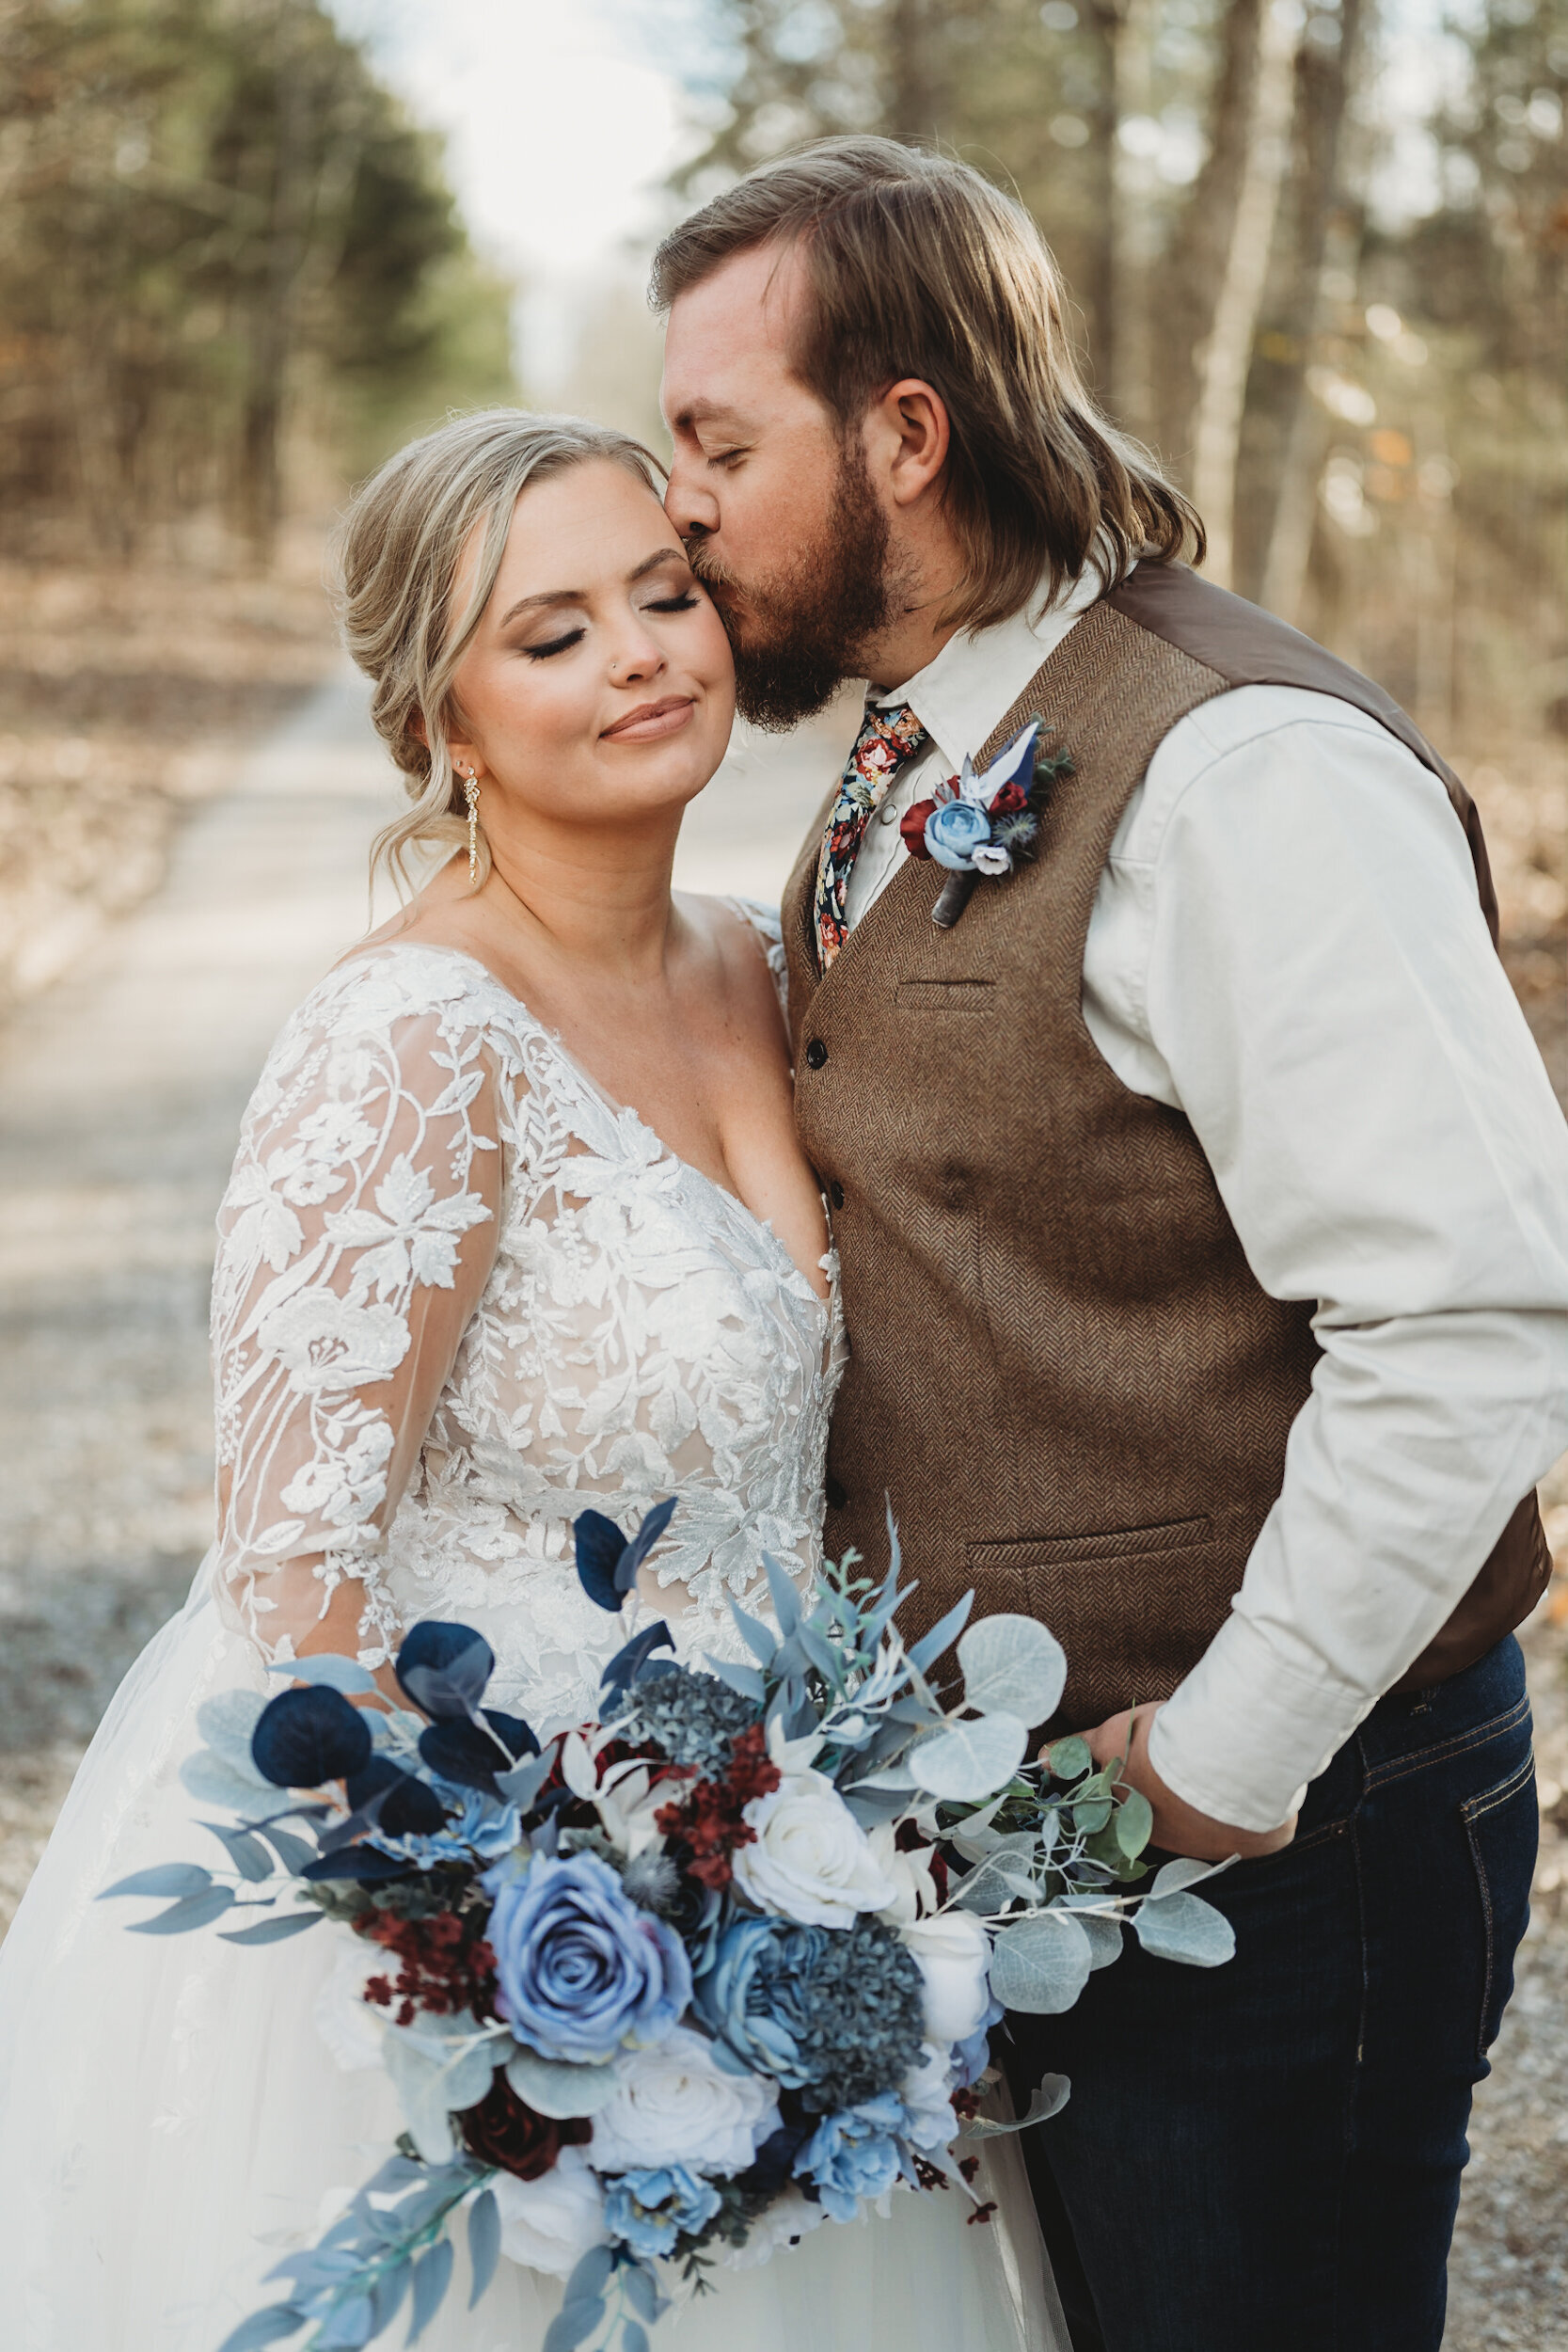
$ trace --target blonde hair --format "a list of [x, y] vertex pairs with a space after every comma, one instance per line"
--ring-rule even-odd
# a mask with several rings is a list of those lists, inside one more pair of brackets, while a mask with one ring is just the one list
[[[413, 887], [405, 858], [416, 843], [461, 845], [467, 838], [467, 803], [451, 756], [448, 730], [459, 715], [452, 698], [452, 681], [495, 586], [517, 498], [528, 485], [596, 458], [620, 464], [657, 496], [658, 461], [631, 437], [578, 418], [495, 408], [457, 417], [400, 451], [355, 495], [343, 518], [338, 542], [335, 600], [345, 646], [374, 685], [372, 718], [403, 776], [413, 806], [383, 829], [372, 846], [372, 879], [384, 865], [404, 898]], [[457, 565], [472, 532], [485, 524], [480, 558], [461, 610], [453, 610]], [[490, 868], [481, 827], [479, 882]]]
[[664, 239], [654, 259], [651, 294], [656, 308], [666, 309], [737, 253], [769, 245], [800, 250], [811, 296], [800, 319], [791, 367], [847, 435], [857, 430], [872, 402], [903, 376], [927, 381], [944, 399], [954, 430], [944, 476], [947, 511], [966, 564], [946, 620], [975, 629], [1018, 612], [1033, 598], [1044, 575], [1053, 595], [1093, 557], [1118, 582], [1141, 553], [1203, 555], [1201, 520], [1148, 451], [1119, 433], [1099, 410], [1084, 384], [1069, 332], [1065, 296], [1053, 257], [1028, 212], [967, 164], [876, 135], [831, 137], [763, 166], [700, 209]]

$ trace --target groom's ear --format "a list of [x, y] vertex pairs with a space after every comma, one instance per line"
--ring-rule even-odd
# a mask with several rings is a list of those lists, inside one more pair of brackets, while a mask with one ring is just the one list
[[911, 507], [939, 486], [950, 447], [950, 422], [946, 404], [933, 387], [919, 378], [895, 381], [869, 408], [863, 430], [867, 462], [873, 480], [898, 507]]

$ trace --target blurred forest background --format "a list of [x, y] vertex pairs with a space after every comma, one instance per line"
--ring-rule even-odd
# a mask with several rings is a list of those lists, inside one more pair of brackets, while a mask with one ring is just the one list
[[[768, 155], [824, 131], [863, 127], [945, 144], [1018, 188], [1062, 262], [1104, 404], [1172, 465], [1208, 517], [1212, 573], [1319, 636], [1382, 680], [1476, 776], [1505, 871], [1513, 970], [1568, 1087], [1568, 1033], [1555, 1009], [1568, 906], [1568, 0], [1455, 0], [1451, 18], [1411, 16], [1419, 0], [602, 0], [688, 88], [690, 139], [618, 284], [584, 296], [572, 367], [551, 395], [657, 435], [657, 340], [636, 284], [662, 218]], [[0, 611], [8, 637], [0, 691], [0, 1004], [44, 984], [71, 955], [92, 900], [126, 903], [148, 886], [181, 800], [206, 789], [228, 739], [297, 692], [327, 657], [317, 580], [323, 526], [347, 482], [446, 407], [516, 396], [532, 371], [513, 334], [516, 288], [474, 247], [445, 175], [441, 144], [377, 78], [375, 11], [303, 0], [0, 0]]]

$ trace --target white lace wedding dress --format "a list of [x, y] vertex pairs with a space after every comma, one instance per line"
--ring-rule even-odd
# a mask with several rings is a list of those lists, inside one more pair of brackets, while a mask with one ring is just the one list
[[[545, 1729], [591, 1713], [600, 1670], [626, 1630], [579, 1592], [569, 1523], [592, 1501], [626, 1524], [665, 1493], [680, 1498], [658, 1597], [686, 1657], [734, 1647], [725, 1593], [750, 1597], [765, 1547], [809, 1576], [816, 1560], [827, 1421], [843, 1346], [835, 1295], [824, 1303], [768, 1227], [601, 1092], [516, 999], [464, 954], [408, 944], [370, 949], [328, 976], [281, 1032], [251, 1104], [221, 1217], [214, 1312], [220, 1531], [186, 1606], [131, 1670], [92, 1745], [0, 1960], [0, 2335], [24, 2352], [212, 2352], [245, 2314], [277, 2296], [263, 2272], [319, 2227], [388, 2151], [400, 2121], [380, 2070], [341, 2071], [315, 2027], [341, 1935], [330, 1929], [261, 1950], [234, 1947], [214, 1929], [166, 1938], [126, 1932], [140, 1905], [94, 1902], [103, 1886], [156, 1861], [221, 1859], [177, 1776], [201, 1701], [223, 1687], [264, 1685], [263, 1659], [287, 1660], [344, 1578], [362, 1587], [367, 1664], [420, 1616], [480, 1627], [499, 1659], [491, 1698]], [[889, 2219], [823, 2227], [661, 2323], [673, 2352], [1046, 2352], [1063, 2346], [1012, 2140], [985, 2183], [1003, 2207], [990, 2226], [970, 2227], [959, 2197], [894, 2195]], [[471, 2314], [461, 2275], [422, 2344], [432, 2352], [538, 2352], [560, 2286], [509, 2263]], [[777, 972], [777, 927], [748, 909]]]

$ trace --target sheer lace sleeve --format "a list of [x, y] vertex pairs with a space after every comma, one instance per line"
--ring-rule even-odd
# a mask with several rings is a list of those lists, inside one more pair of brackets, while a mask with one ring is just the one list
[[494, 1260], [501, 1184], [497, 1067], [481, 1025], [455, 991], [449, 1002], [401, 1003], [375, 962], [367, 959], [325, 981], [279, 1039], [250, 1106], [221, 1216], [213, 1309], [218, 1448], [217, 1586], [248, 1633], [272, 1661], [324, 1647], [352, 1650], [371, 1668], [385, 1663], [399, 1629], [380, 1568], [387, 1533]]

